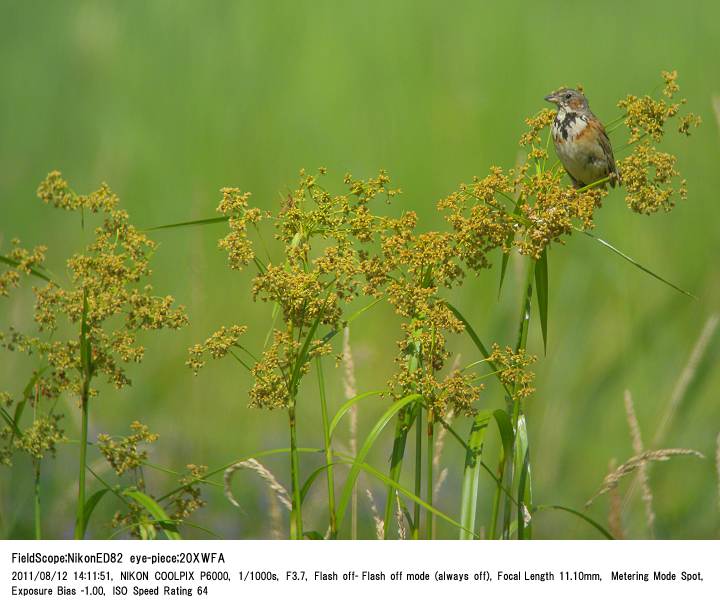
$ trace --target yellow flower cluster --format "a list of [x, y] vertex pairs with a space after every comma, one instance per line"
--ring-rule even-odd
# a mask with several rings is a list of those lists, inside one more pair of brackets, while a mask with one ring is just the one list
[[238, 339], [247, 331], [247, 326], [234, 325], [228, 328], [223, 326], [209, 337], [203, 344], [197, 344], [189, 349], [189, 358], [186, 363], [196, 374], [205, 364], [204, 355], [209, 352], [213, 359], [219, 359], [225, 357], [234, 348], [239, 348]]
[[228, 224], [231, 232], [218, 242], [219, 247], [227, 252], [230, 267], [237, 270], [243, 268], [254, 259], [253, 246], [247, 235], [247, 225], [257, 225], [261, 218], [261, 211], [256, 208], [249, 208], [248, 202], [251, 192], [242, 193], [238, 188], [222, 188], [223, 197], [217, 209], [218, 212], [228, 217]]
[[159, 438], [158, 434], [149, 432], [149, 427], [135, 420], [130, 426], [132, 434], [115, 439], [107, 434], [99, 434], [97, 440], [99, 449], [118, 476], [141, 467], [147, 456], [147, 451], [138, 447], [142, 444], [152, 444]]
[[526, 369], [535, 362], [537, 358], [526, 353], [524, 349], [521, 349], [516, 352], [508, 346], [503, 349], [495, 342], [492, 346], [491, 354], [488, 359], [498, 367], [500, 380], [508, 387], [512, 387], [513, 399], [523, 399], [533, 393], [535, 389], [531, 386], [534, 379], [534, 373]]
[[[619, 101], [617, 106], [625, 111], [625, 124], [630, 132], [629, 143], [634, 143], [649, 135], [654, 141], [659, 142], [664, 135], [665, 124], [670, 119], [677, 116], [681, 106], [687, 103], [686, 98], [674, 103], [669, 102], [679, 89], [677, 82], [677, 71], [669, 72], [663, 70], [662, 75], [665, 82], [663, 94], [666, 99], [655, 99], [649, 95], [641, 97], [630, 95]], [[699, 126], [701, 118], [690, 113], [679, 118], [678, 132], [689, 136], [691, 126]]]
[[173, 510], [170, 514], [171, 519], [177, 522], [183, 521], [190, 517], [194, 512], [206, 505], [206, 501], [201, 496], [201, 490], [200, 486], [208, 469], [207, 466], [201, 465], [189, 464], [185, 467], [188, 471], [187, 475], [181, 477], [179, 481], [182, 486], [182, 491], [174, 495], [172, 501]]
[[36, 246], [32, 252], [20, 246], [20, 241], [16, 239], [12, 241], [13, 249], [4, 256], [7, 263], [15, 267], [0, 274], [0, 296], [9, 296], [9, 289], [18, 286], [22, 274], [29, 275], [33, 270], [44, 262], [47, 249], [45, 246]]
[[[222, 189], [223, 197], [218, 210], [228, 217], [230, 233], [220, 241], [220, 247], [227, 251], [231, 268], [239, 269], [254, 260], [259, 271], [253, 280], [252, 291], [254, 299], [277, 305], [285, 328], [274, 330], [272, 343], [250, 368], [255, 382], [250, 394], [250, 406], [264, 408], [285, 408], [296, 392], [299, 381], [309, 368], [312, 359], [332, 352], [330, 346], [319, 338], [321, 329], [336, 331], [340, 325], [344, 306], [366, 291], [363, 281], [369, 255], [360, 245], [373, 240], [382, 220], [370, 212], [369, 206], [379, 196], [388, 201], [400, 192], [389, 188], [389, 177], [383, 172], [368, 180], [358, 180], [349, 175], [343, 178], [349, 193], [332, 196], [319, 182], [325, 171], [322, 167], [316, 176], [301, 170], [299, 186], [287, 195], [275, 217], [274, 238], [284, 244], [285, 260], [281, 263], [260, 260], [246, 232], [249, 224], [257, 225], [267, 215], [249, 207], [249, 194], [230, 188]], [[187, 364], [196, 372], [203, 364], [202, 356], [213, 345], [206, 344], [192, 346]], [[221, 345], [213, 357], [221, 357], [229, 352], [221, 347], [228, 334], [223, 330], [210, 338]], [[248, 352], [236, 342], [239, 334], [231, 337], [230, 346]]]
[[[646, 142], [642, 142], [635, 148], [633, 152], [620, 162], [624, 185], [627, 191], [626, 200], [630, 208], [639, 213], [650, 214], [661, 209], [668, 211], [675, 205], [672, 198], [676, 190], [674, 186], [674, 179], [680, 175], [675, 166], [676, 160], [674, 155], [658, 151], [652, 146]], [[680, 180], [677, 189], [680, 198], [684, 199], [687, 195], [686, 184], [685, 180]]]
[[67, 441], [64, 431], [59, 427], [59, 423], [63, 415], [51, 414], [37, 416], [29, 427], [22, 432], [22, 435], [14, 439], [13, 444], [15, 449], [25, 452], [34, 459], [38, 460], [43, 459], [46, 454], [50, 454], [55, 457], [56, 449], [56, 445]]
[[[142, 361], [145, 349], [136, 343], [139, 330], [176, 329], [188, 323], [183, 307], [175, 307], [172, 296], [154, 296], [150, 284], [141, 285], [150, 275], [149, 260], [156, 248], [155, 243], [130, 223], [127, 212], [118, 208], [119, 199], [104, 185], [91, 195], [76, 195], [59, 173], [54, 171], [39, 185], [38, 194], [43, 201], [63, 209], [102, 212], [105, 216], [102, 224], [95, 229], [95, 238], [83, 252], [73, 255], [67, 263], [71, 285], [66, 288], [52, 282], [36, 290], [35, 319], [41, 331], [58, 331], [60, 316], [78, 325], [85, 314], [86, 332], [91, 348], [93, 371], [103, 373], [110, 382], [119, 388], [130, 383], [121, 364]], [[53, 369], [49, 380], [45, 380], [45, 390], [54, 396], [65, 390], [81, 393], [82, 369], [79, 338], [71, 340], [36, 344], [36, 350], [44, 353]]]

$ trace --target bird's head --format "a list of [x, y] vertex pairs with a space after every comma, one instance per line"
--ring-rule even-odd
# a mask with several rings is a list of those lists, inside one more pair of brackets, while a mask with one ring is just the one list
[[547, 102], [555, 103], [559, 109], [563, 109], [567, 111], [581, 112], [589, 109], [587, 98], [580, 92], [576, 90], [567, 88], [562, 88], [552, 93], [544, 98]]

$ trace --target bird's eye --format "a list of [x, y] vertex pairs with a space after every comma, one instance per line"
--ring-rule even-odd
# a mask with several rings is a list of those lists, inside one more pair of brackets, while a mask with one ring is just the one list
[[564, 99], [569, 100], [571, 98], [571, 94], [570, 93], [567, 93], [564, 95]]

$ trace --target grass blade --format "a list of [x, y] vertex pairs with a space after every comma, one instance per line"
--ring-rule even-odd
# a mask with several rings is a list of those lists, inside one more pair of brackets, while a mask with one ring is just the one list
[[[505, 242], [505, 250], [502, 255], [501, 270], [498, 292], [498, 298], [500, 298], [508, 264], [514, 238], [514, 234], [508, 236]], [[520, 199], [515, 204], [515, 206], [512, 215], [517, 216], [521, 210]]]
[[337, 526], [340, 530], [347, 506], [350, 500], [352, 493], [352, 489], [356, 481], [361, 468], [370, 450], [382, 431], [390, 420], [406, 405], [423, 398], [418, 394], [411, 394], [393, 403], [383, 414], [378, 420], [368, 435], [360, 449], [346, 480], [338, 506], [337, 513]]
[[220, 223], [227, 222], [228, 218], [224, 216], [216, 217], [170, 224], [150, 227], [143, 229], [145, 232], [168, 229], [179, 228]]
[[[386, 485], [390, 486], [426, 510], [459, 529], [463, 529], [461, 524], [446, 514], [434, 507], [430, 505], [400, 484], [396, 482], [367, 463], [356, 460], [348, 459], [345, 457], [340, 456], [338, 457], [351, 463], [353, 468], [361, 469], [379, 480]], [[471, 530], [465, 532], [474, 535]], [[416, 400], [418, 396], [410, 396]]]
[[501, 264], [500, 278], [498, 290], [498, 299], [501, 297], [502, 289], [507, 268], [509, 261], [510, 251], [506, 251], [508, 252], [503, 252]]
[[19, 437], [23, 435], [19, 427], [20, 420], [24, 411], [25, 406], [32, 395], [34, 389], [37, 382], [49, 367], [45, 365], [44, 367], [34, 372], [30, 379], [23, 390], [23, 398], [17, 403], [11, 426], [13, 432], [9, 441], [12, 442], [16, 436]]
[[501, 409], [497, 409], [493, 412], [493, 416], [497, 424], [503, 448], [504, 453], [506, 456], [511, 455], [514, 441], [514, 433], [511, 420], [507, 412]]
[[531, 526], [529, 522], [526, 525], [525, 518], [529, 512], [525, 508], [532, 508], [532, 493], [529, 443], [525, 416], [521, 414], [518, 419], [515, 448], [515, 471], [520, 472], [518, 484], [517, 503], [517, 523], [518, 539], [524, 539], [531, 537]]
[[[461, 314], [459, 310], [449, 303], [446, 303], [446, 305], [459, 321], [463, 323], [466, 332], [485, 359], [490, 358], [490, 352], [479, 337], [465, 317]], [[492, 361], [487, 361], [488, 366], [495, 372], [500, 371]], [[501, 381], [499, 375], [495, 376], [503, 386], [507, 394], [511, 395], [510, 389]]]
[[87, 528], [90, 518], [94, 510], [97, 506], [106, 493], [110, 491], [108, 488], [104, 488], [97, 491], [90, 496], [87, 500], [84, 507], [84, 520], [85, 528]]
[[538, 303], [538, 308], [540, 319], [543, 341], [544, 351], [547, 355], [548, 307], [548, 269], [547, 248], [544, 249], [540, 258], [535, 265], [535, 275], [536, 295]]
[[470, 433], [466, 455], [462, 486], [460, 523], [462, 527], [460, 534], [460, 539], [465, 540], [474, 538], [479, 486], [479, 477], [482, 451], [485, 436], [492, 413], [485, 411], [477, 414], [474, 418]]
[[89, 308], [86, 287], [83, 290], [83, 305], [81, 323], [80, 346], [81, 365], [85, 379], [90, 379], [92, 375], [92, 352], [90, 342], [88, 339], [89, 326], [88, 325], [88, 310]]
[[[517, 534], [519, 540], [526, 539], [525, 531], [530, 522], [526, 525], [525, 516], [525, 509], [526, 505], [525, 500], [526, 485], [529, 477], [529, 450], [525, 449], [522, 464], [519, 469], [520, 473], [518, 486], [517, 501], [518, 505], [517, 510]], [[521, 455], [520, 450], [516, 454]], [[518, 442], [518, 446], [522, 443]]]
[[684, 295], [697, 300], [696, 296], [667, 280], [641, 264], [605, 240], [587, 231], [577, 228], [574, 229], [586, 235], [618, 255], [642, 271]]
[[[29, 271], [31, 275], [41, 278], [51, 283], [51, 278], [47, 275], [30, 266]], [[4, 256], [0, 256], [0, 262], [1, 262], [7, 265], [15, 267], [19, 266], [19, 263], [12, 259]]]
[[614, 538], [604, 527], [585, 514], [574, 509], [559, 505], [540, 505], [534, 507], [533, 512], [553, 510], [563, 511], [572, 514], [588, 523], [606, 538], [612, 541]]
[[318, 315], [309, 329], [305, 340], [298, 355], [289, 384], [290, 392], [294, 391], [300, 378], [300, 371], [307, 360], [307, 355], [310, 349], [311, 344], [314, 339], [316, 332], [320, 322], [320, 315]]
[[123, 492], [124, 495], [134, 500], [137, 504], [146, 509], [157, 522], [155, 523], [162, 527], [164, 533], [169, 540], [180, 540], [181, 537], [177, 530], [176, 524], [169, 517], [162, 507], [151, 497], [137, 490], [130, 489]]
[[381, 395], [384, 391], [375, 390], [373, 391], [368, 391], [353, 397], [342, 404], [331, 421], [329, 427], [329, 432], [331, 436], [344, 416], [349, 412], [356, 403], [364, 399], [373, 395]]
[[334, 464], [324, 464], [313, 471], [308, 477], [302, 486], [300, 494], [301, 498], [301, 502], [304, 502], [308, 493], [318, 476]]

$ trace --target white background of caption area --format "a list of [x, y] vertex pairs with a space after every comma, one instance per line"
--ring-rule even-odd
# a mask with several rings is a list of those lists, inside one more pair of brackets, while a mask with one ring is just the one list
[[[677, 608], [689, 605], [720, 606], [720, 541], [582, 542], [533, 541], [529, 542], [344, 542], [228, 541], [136, 542], [132, 541], [98, 542], [25, 542], [3, 541], [0, 545], [1, 578], [0, 606], [7, 609], [42, 607], [46, 609], [89, 607], [202, 607], [226, 602], [228, 607], [299, 607], [351, 609], [374, 609], [415, 606], [445, 609], [448, 603], [469, 602], [475, 607], [501, 601], [515, 608], [532, 601], [534, 607], [608, 608], [621, 609], [630, 607]], [[121, 582], [131, 588], [135, 584], [150, 586], [174, 582], [154, 582], [153, 571], [223, 569], [231, 572], [232, 582], [207, 582], [209, 596], [175, 597], [112, 597], [110, 587], [119, 584], [119, 570], [139, 569], [150, 571], [150, 582]], [[12, 570], [108, 570], [112, 572], [116, 581], [105, 584], [106, 597], [11, 597], [11, 585], [58, 586], [54, 584], [11, 582]], [[84, 552], [123, 552], [124, 565], [60, 565], [11, 563], [12, 552], [39, 552], [47, 553]], [[226, 563], [218, 565], [182, 565], [130, 566], [130, 554], [172, 554], [183, 552], [224, 552]], [[556, 572], [555, 582], [518, 581], [498, 582], [497, 571]], [[342, 581], [344, 571], [385, 571], [388, 577], [385, 582]], [[610, 582], [610, 570], [650, 572], [650, 582]], [[237, 572], [244, 570], [277, 572], [279, 582], [240, 582]], [[559, 571], [600, 572], [604, 581], [560, 582]], [[398, 570], [430, 573], [430, 582], [390, 581], [389, 574]], [[434, 581], [434, 571], [470, 572], [470, 582]], [[652, 573], [656, 570], [677, 572], [677, 582], [652, 582]], [[338, 572], [339, 582], [314, 582], [314, 570]], [[703, 571], [703, 582], [682, 582], [678, 574], [682, 571]], [[285, 582], [285, 571], [306, 571], [307, 582]], [[489, 571], [493, 582], [473, 582], [473, 572]], [[195, 587], [202, 584], [197, 580], [184, 585]]]

